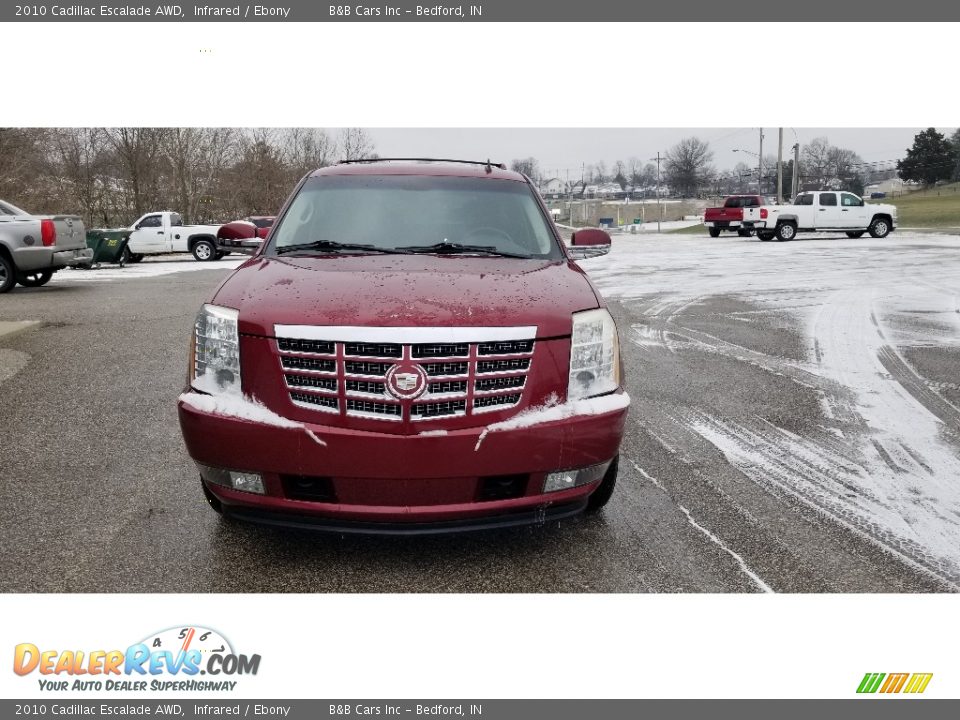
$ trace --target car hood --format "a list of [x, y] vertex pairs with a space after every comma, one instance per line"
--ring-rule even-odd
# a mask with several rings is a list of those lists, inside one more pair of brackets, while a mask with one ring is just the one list
[[433, 255], [335, 255], [331, 256], [256, 257], [241, 266], [218, 290], [212, 302], [239, 310], [240, 333], [273, 337], [275, 324], [368, 326], [385, 327], [478, 327], [537, 326], [537, 338], [569, 335], [572, 327], [571, 312], [599, 307], [598, 297], [582, 269], [572, 262]]

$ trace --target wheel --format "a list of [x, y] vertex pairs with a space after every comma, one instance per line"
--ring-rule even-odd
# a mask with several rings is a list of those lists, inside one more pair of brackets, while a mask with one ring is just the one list
[[789, 241], [794, 239], [796, 234], [796, 226], [790, 222], [783, 222], [778, 224], [776, 231], [776, 236], [779, 241]]
[[615, 488], [618, 473], [619, 455], [617, 455], [611, 463], [603, 479], [597, 488], [589, 497], [586, 512], [596, 512], [605, 506], [611, 498]]
[[224, 256], [228, 254], [228, 253], [222, 251], [218, 251], [216, 254], [215, 259], [218, 260], [222, 259]]
[[855, 239], [863, 236], [865, 231], [847, 231], [846, 234], [849, 238]]
[[16, 278], [14, 268], [11, 260], [2, 253], [0, 253], [0, 294], [8, 292], [16, 285]]
[[885, 218], [879, 217], [873, 220], [870, 225], [869, 230], [870, 235], [874, 238], [878, 238], [878, 239], [886, 237], [890, 231], [890, 222]]
[[141, 262], [144, 258], [144, 254], [131, 253], [129, 256], [128, 262], [134, 264]]
[[751, 237], [753, 233], [751, 230], [742, 228], [737, 230], [739, 238], [740, 237]]
[[40, 287], [48, 283], [54, 274], [52, 270], [46, 270], [22, 274], [17, 277], [17, 282], [24, 287]]
[[715, 238], [719, 237], [721, 233], [721, 229], [717, 227], [709, 227], [709, 233], [710, 237]]
[[757, 237], [762, 241], [768, 241], [773, 239], [776, 233], [769, 231], [757, 231]]
[[204, 262], [214, 260], [216, 257], [216, 249], [213, 243], [208, 240], [198, 240], [195, 244], [192, 250], [192, 254], [197, 261]]
[[118, 263], [121, 268], [126, 264], [132, 262], [132, 254], [127, 246], [124, 246], [119, 258]]

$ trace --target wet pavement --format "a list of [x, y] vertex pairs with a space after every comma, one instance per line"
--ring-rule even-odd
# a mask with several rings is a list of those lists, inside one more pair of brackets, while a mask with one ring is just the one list
[[0, 296], [0, 321], [40, 320], [41, 324], [0, 339], [0, 521], [5, 549], [0, 561], [0, 591], [54, 592], [883, 592], [956, 590], [958, 585], [959, 465], [960, 238], [912, 233], [877, 241], [819, 237], [782, 245], [737, 238], [714, 240], [680, 236], [617, 238], [614, 253], [585, 263], [618, 319], [632, 405], [616, 494], [603, 513], [530, 528], [425, 538], [342, 537], [259, 527], [221, 520], [203, 501], [195, 468], [183, 449], [174, 404], [186, 378], [187, 340], [197, 308], [227, 274], [226, 265], [164, 274], [138, 270], [138, 278], [92, 280], [61, 273], [49, 286]]

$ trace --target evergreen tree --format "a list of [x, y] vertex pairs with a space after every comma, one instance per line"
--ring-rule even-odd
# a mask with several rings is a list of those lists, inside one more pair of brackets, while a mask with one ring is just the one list
[[898, 175], [902, 179], [922, 182], [926, 185], [931, 185], [940, 180], [949, 179], [953, 173], [955, 168], [954, 148], [944, 135], [938, 132], [932, 127], [916, 135], [913, 146], [907, 150], [907, 156], [897, 162]]

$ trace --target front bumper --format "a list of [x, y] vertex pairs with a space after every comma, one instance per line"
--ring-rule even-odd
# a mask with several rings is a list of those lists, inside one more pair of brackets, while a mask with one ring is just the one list
[[[395, 435], [308, 424], [301, 428], [282, 428], [203, 412], [181, 401], [178, 408], [181, 427], [190, 457], [207, 466], [261, 474], [265, 490], [263, 496], [210, 483], [204, 485], [228, 515], [275, 524], [317, 527], [346, 533], [348, 525], [361, 532], [447, 532], [451, 530], [531, 523], [580, 512], [599, 482], [543, 494], [543, 483], [549, 472], [592, 466], [612, 460], [619, 450], [627, 412], [626, 407], [605, 414], [573, 417], [529, 427], [483, 434], [483, 427], [449, 431], [446, 435]], [[322, 480], [333, 492], [321, 501], [292, 498], [291, 480], [302, 478]], [[515, 491], [507, 497], [489, 497], [486, 489], [499, 479], [508, 479]]]

